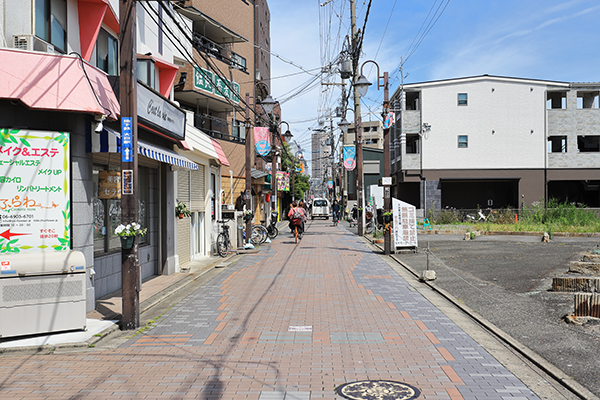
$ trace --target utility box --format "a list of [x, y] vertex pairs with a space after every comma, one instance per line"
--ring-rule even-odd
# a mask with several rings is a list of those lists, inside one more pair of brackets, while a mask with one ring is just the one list
[[0, 254], [0, 338], [73, 330], [86, 330], [86, 274], [85, 259], [83, 253], [76, 251], [52, 252], [21, 254]]

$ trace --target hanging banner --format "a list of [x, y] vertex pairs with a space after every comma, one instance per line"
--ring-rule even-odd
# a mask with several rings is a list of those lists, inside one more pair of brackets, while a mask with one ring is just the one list
[[269, 137], [269, 129], [266, 127], [254, 127], [254, 131], [255, 149], [257, 154], [261, 156], [265, 156], [269, 153], [271, 149]]
[[70, 133], [62, 132], [9, 129], [0, 129], [0, 253], [14, 253], [52, 251], [69, 251], [71, 242], [70, 141]]
[[280, 191], [289, 191], [290, 189], [289, 173], [281, 171], [277, 171], [277, 190]]
[[351, 145], [352, 146], [344, 146], [343, 149], [344, 166], [346, 170], [351, 171], [355, 169], [356, 165], [356, 153], [355, 146]]
[[418, 247], [417, 238], [416, 207], [401, 201], [395, 198], [392, 198], [393, 222], [393, 229], [394, 243], [396, 248], [401, 247]]
[[395, 121], [394, 114], [395, 116], [394, 112], [390, 111], [386, 116], [384, 119], [383, 124], [383, 129], [387, 129], [391, 127], [394, 123]]

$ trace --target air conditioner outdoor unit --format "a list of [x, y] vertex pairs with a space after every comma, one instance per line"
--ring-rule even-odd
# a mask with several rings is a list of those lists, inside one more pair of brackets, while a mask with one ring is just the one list
[[17, 49], [33, 51], [37, 51], [49, 53], [54, 54], [55, 52], [54, 46], [52, 44], [48, 43], [34, 35], [13, 35], [13, 48]]

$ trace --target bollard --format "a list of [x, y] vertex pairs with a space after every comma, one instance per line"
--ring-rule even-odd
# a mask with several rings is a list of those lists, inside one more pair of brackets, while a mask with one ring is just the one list
[[516, 213], [515, 213], [514, 217], [515, 221], [516, 224], [518, 221], [518, 217]]

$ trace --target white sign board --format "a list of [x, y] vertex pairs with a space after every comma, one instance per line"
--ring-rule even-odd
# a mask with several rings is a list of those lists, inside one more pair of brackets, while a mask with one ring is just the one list
[[393, 227], [394, 243], [396, 248], [401, 247], [417, 247], [417, 232], [416, 207], [401, 201], [395, 198], [392, 198], [393, 220]]
[[70, 250], [71, 237], [70, 170], [70, 134], [63, 132], [37, 131], [13, 129], [0, 129], [0, 253], [11, 253]]

